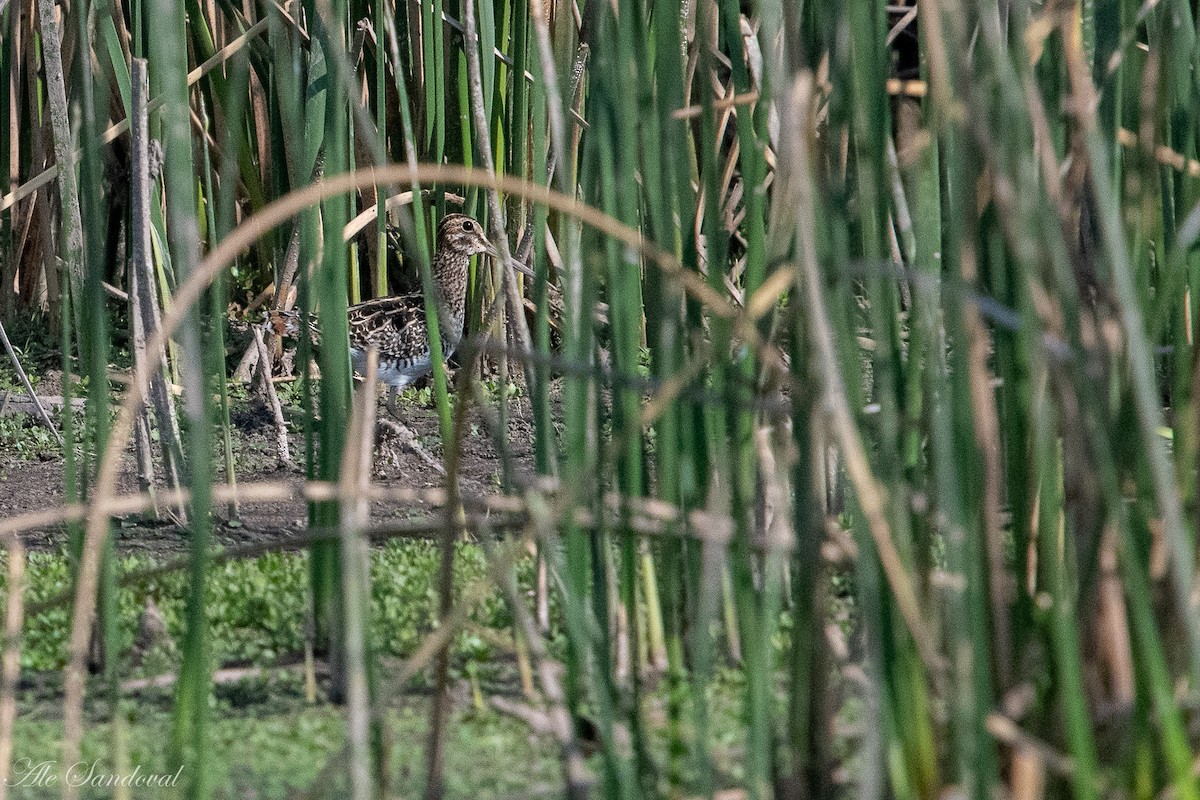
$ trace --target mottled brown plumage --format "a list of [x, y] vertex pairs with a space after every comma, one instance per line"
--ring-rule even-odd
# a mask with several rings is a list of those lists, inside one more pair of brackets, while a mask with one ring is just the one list
[[[424, 301], [421, 292], [376, 299], [351, 306], [348, 310], [349, 336], [352, 362], [356, 371], [364, 373], [369, 349], [374, 345], [379, 351], [378, 377], [394, 394], [432, 370], [432, 364]], [[481, 253], [495, 253], [479, 222], [463, 214], [448, 214], [439, 224], [432, 266], [432, 278], [443, 357], [449, 359], [461, 339], [465, 318], [465, 300], [470, 256]], [[268, 320], [269, 327], [279, 335], [293, 337], [298, 335], [300, 325], [298, 312], [272, 312]], [[314, 323], [310, 328], [315, 343], [320, 337]]]

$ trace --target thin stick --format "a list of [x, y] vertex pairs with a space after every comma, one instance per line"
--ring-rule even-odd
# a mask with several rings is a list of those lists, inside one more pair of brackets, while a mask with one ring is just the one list
[[60, 447], [64, 447], [64, 442], [52, 420], [36, 394], [26, 374], [6, 333], [2, 323], [0, 323], [0, 338], [22, 383], [31, 399], [39, 415], [44, 422], [54, 435]]
[[[133, 57], [131, 61], [131, 117], [134, 121], [131, 130], [130, 165], [130, 194], [133, 199], [130, 215], [132, 230], [130, 234], [133, 241], [127, 293], [122, 292], [119, 300], [129, 306], [129, 322], [130, 346], [134, 361], [143, 359], [147, 334], [144, 294], [153, 290], [153, 282], [145, 282], [145, 271], [140, 266], [149, 256], [149, 199], [148, 128], [143, 119], [147, 90], [145, 61]], [[135, 438], [135, 446], [139, 482], [143, 491], [153, 494], [155, 482], [150, 414], [149, 408], [143, 403], [138, 415]], [[156, 506], [151, 510], [155, 518], [159, 518], [159, 510]], [[169, 472], [170, 459], [164, 457], [164, 465]], [[166, 442], [160, 435], [160, 442], [165, 450]], [[156, 382], [151, 385], [151, 392], [155, 391]]]
[[271, 364], [270, 357], [264, 342], [260, 326], [255, 325], [251, 328], [258, 357], [257, 364], [260, 377], [271, 408], [275, 423], [277, 435], [277, 458], [281, 464], [290, 464], [291, 462], [286, 424], [279, 399], [271, 375]]

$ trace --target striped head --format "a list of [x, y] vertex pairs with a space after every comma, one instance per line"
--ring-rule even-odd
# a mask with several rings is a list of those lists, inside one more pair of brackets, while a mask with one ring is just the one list
[[457, 256], [469, 256], [483, 253], [494, 254], [494, 249], [487, 237], [484, 228], [479, 222], [464, 214], [453, 213], [445, 216], [439, 224], [437, 234], [436, 253]]
[[[439, 223], [433, 250], [435, 259], [440, 255], [453, 261], [459, 261], [478, 254], [496, 255], [496, 251], [488, 239], [483, 225], [476, 220], [464, 214], [452, 213], [445, 216]], [[398, 254], [404, 251], [402, 230], [398, 225], [388, 224], [386, 230], [389, 248]]]

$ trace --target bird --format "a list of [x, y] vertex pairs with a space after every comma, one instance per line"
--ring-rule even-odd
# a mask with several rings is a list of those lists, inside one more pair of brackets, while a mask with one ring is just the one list
[[[360, 374], [365, 374], [369, 350], [373, 347], [378, 350], [377, 379], [388, 387], [388, 410], [400, 419], [394, 403], [401, 390], [433, 371], [433, 362], [423, 294], [419, 292], [378, 298], [353, 305], [348, 308], [350, 354], [353, 369]], [[466, 292], [470, 257], [478, 254], [499, 255], [479, 222], [466, 214], [450, 213], [443, 218], [438, 227], [431, 269], [434, 298], [443, 359], [449, 359], [462, 339], [466, 312]], [[266, 323], [269, 330], [282, 337], [297, 338], [301, 327], [301, 314], [294, 310], [270, 312]], [[314, 316], [309, 316], [309, 329], [314, 345], [319, 344], [320, 333]], [[397, 237], [388, 235], [394, 248]]]

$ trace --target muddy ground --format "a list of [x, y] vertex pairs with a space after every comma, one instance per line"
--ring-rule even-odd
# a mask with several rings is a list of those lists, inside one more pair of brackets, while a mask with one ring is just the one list
[[[279, 464], [273, 418], [264, 405], [252, 400], [249, 407], [231, 413], [236, 481], [241, 485], [261, 481], [303, 483], [305, 454], [300, 409], [284, 409], [290, 424], [289, 443], [292, 459], [291, 464]], [[242, 504], [234, 520], [224, 503], [214, 507], [214, 541], [221, 546], [261, 544], [293, 537], [307, 527], [307, 505], [301, 500], [274, 503]], [[64, 467], [62, 459], [22, 460], [0, 452], [0, 520], [63, 503]], [[501, 484], [504, 461], [485, 414], [475, 409], [468, 416], [461, 457], [461, 487], [466, 496], [497, 492]], [[173, 557], [187, 550], [189, 542], [188, 530], [163, 518], [142, 514], [119, 519], [113, 527], [118, 550]], [[372, 480], [383, 485], [425, 488], [441, 487], [445, 479], [427, 459], [387, 437], [377, 442]], [[513, 480], [523, 480], [533, 473], [533, 432], [528, 403], [520, 400], [510, 406], [506, 437]], [[427, 455], [441, 462], [437, 410], [409, 404], [404, 410], [404, 420], [422, 443]], [[65, 527], [57, 525], [30, 531], [24, 535], [28, 547], [58, 550], [66, 543]], [[425, 507], [376, 501], [371, 508], [372, 521], [393, 520], [420, 515]], [[139, 492], [132, 446], [127, 448], [118, 485], [120, 495]], [[225, 482], [223, 450], [218, 440], [214, 466], [220, 481]], [[381, 418], [390, 418], [381, 401], [379, 411]]]

